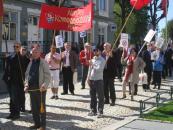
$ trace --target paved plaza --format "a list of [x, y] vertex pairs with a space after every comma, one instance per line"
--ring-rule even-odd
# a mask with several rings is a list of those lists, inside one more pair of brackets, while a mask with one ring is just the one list
[[[116, 97], [117, 97], [115, 106], [111, 106], [106, 104], [104, 108], [104, 118], [90, 117], [88, 116], [90, 99], [89, 92], [89, 88], [81, 89], [80, 83], [75, 83], [75, 95], [67, 94], [69, 95], [60, 95], [62, 91], [62, 86], [60, 86], [59, 92], [59, 100], [54, 100], [50, 99], [51, 95], [50, 89], [48, 90], [47, 95], [47, 130], [81, 130], [79, 129], [90, 130], [95, 129], [112, 130], [116, 129], [121, 130], [125, 130], [120, 128], [123, 125], [135, 119], [139, 118], [139, 101], [144, 100], [152, 96], [155, 96], [158, 90], [152, 89], [153, 86], [151, 86], [151, 90], [144, 92], [141, 86], [139, 86], [139, 91], [137, 96], [135, 96], [134, 101], [130, 100], [129, 94], [126, 99], [121, 99], [122, 95], [122, 90], [121, 83], [115, 79]], [[19, 120], [13, 121], [4, 118], [9, 115], [9, 99], [8, 94], [0, 94], [0, 130], [27, 130], [29, 126], [33, 124], [32, 116], [29, 112], [21, 113], [21, 117]], [[173, 85], [173, 80], [169, 79], [163, 80], [161, 89], [163, 89], [159, 91], [165, 91], [169, 90], [171, 85]], [[26, 94], [26, 109], [30, 111], [30, 105], [29, 94]], [[170, 98], [170, 94], [162, 94], [161, 97], [161, 101], [166, 100]], [[146, 107], [150, 107], [150, 106], [154, 105], [155, 99], [151, 99]]]

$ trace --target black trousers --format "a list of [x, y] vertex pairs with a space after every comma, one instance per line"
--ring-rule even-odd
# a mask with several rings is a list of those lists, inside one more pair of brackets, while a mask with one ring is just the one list
[[105, 101], [109, 102], [109, 97], [113, 103], [114, 101], [115, 103], [116, 95], [114, 85], [114, 78], [108, 78], [104, 77], [104, 91]]
[[[38, 126], [45, 128], [46, 126], [46, 109], [45, 105], [46, 97], [46, 92], [42, 92], [42, 101], [41, 98], [41, 93], [40, 91], [36, 91], [34, 92], [30, 92], [31, 106], [32, 112], [34, 123], [37, 127]], [[43, 107], [45, 111], [43, 112], [45, 113], [40, 113], [41, 103], [41, 102], [43, 103]]]
[[64, 93], [68, 93], [68, 88], [70, 92], [73, 93], [74, 91], [73, 77], [73, 73], [71, 69], [71, 67], [66, 67], [68, 68], [64, 67], [62, 68], [63, 78], [63, 91]]
[[102, 80], [98, 80], [94, 81], [92, 80], [90, 84], [90, 94], [91, 98], [90, 107], [92, 112], [97, 113], [97, 97], [98, 99], [98, 109], [99, 113], [103, 114], [104, 102], [104, 95], [103, 82]]
[[166, 66], [165, 69], [166, 76], [168, 76], [168, 74], [171, 78], [172, 74], [172, 66], [171, 62], [169, 63], [168, 63], [164, 66]]
[[25, 98], [24, 85], [20, 85], [19, 92], [19, 102], [20, 110], [25, 110]]
[[84, 66], [83, 64], [82, 69], [82, 73], [83, 71], [82, 76], [82, 83], [81, 84], [83, 88], [85, 88], [85, 84], [88, 73], [88, 66]]
[[158, 85], [159, 89], [161, 84], [162, 71], [153, 71], [153, 83], [155, 86]]
[[152, 75], [152, 70], [150, 69], [144, 69], [144, 71], [147, 75], [147, 83], [148, 81], [147, 88], [145, 89], [149, 89], [150, 84]]
[[20, 114], [20, 101], [19, 103], [20, 99], [20, 89], [19, 85], [13, 84], [12, 84], [10, 88], [10, 112], [12, 116], [19, 116]]
[[122, 75], [123, 67], [120, 63], [118, 66], [117, 64], [117, 73], [118, 79], [122, 79]]

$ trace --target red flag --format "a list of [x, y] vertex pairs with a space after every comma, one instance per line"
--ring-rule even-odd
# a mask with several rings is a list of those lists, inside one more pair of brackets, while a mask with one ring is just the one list
[[168, 14], [166, 13], [168, 9], [167, 9], [169, 4], [169, 0], [162, 0], [160, 6], [160, 7], [163, 11], [163, 14], [166, 16]]
[[147, 5], [152, 1], [150, 0], [130, 0], [130, 4], [137, 10], [139, 10], [143, 8], [143, 7]]
[[69, 8], [63, 7], [51, 6], [44, 4], [42, 5], [41, 9], [41, 13], [39, 23], [39, 27], [45, 28], [48, 29], [59, 30], [76, 31], [82, 31], [87, 30], [91, 28], [92, 28], [92, 24], [93, 14], [92, 10], [93, 8], [93, 4], [91, 3], [87, 4], [89, 5], [79, 8]]
[[0, 17], [3, 17], [3, 0], [0, 0]]
[[144, 0], [144, 4], [147, 6], [152, 0]]

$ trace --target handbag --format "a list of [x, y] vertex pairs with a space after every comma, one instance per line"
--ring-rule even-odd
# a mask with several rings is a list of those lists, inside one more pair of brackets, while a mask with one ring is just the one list
[[148, 78], [148, 77], [146, 73], [142, 71], [141, 72], [139, 75], [139, 83], [143, 85], [146, 84], [148, 84], [148, 80], [147, 82]]

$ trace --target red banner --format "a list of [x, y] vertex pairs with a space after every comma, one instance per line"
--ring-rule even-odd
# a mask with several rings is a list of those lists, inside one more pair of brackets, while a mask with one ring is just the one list
[[0, 17], [3, 17], [3, 0], [0, 0]]
[[93, 5], [94, 4], [90, 3], [88, 5], [81, 8], [69, 8], [63, 7], [51, 6], [44, 4], [42, 5], [41, 9], [41, 13], [40, 17], [39, 26], [40, 27], [47, 29], [59, 30], [74, 31], [82, 31], [87, 30], [92, 28], [93, 10]]

